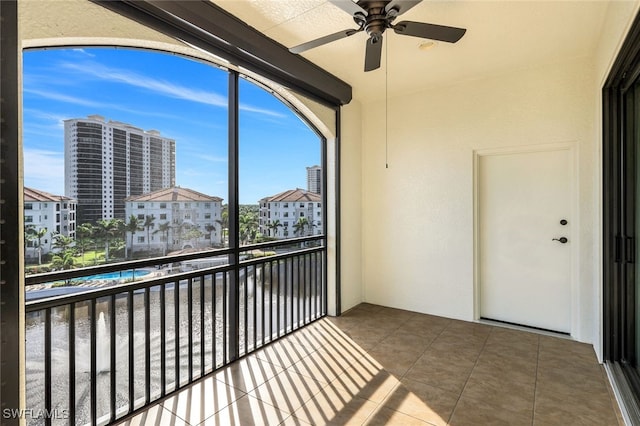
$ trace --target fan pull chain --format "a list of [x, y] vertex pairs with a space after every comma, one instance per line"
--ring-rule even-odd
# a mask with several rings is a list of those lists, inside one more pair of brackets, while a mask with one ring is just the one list
[[385, 164], [387, 170], [389, 168], [388, 159], [388, 49], [389, 39], [384, 45], [385, 47]]

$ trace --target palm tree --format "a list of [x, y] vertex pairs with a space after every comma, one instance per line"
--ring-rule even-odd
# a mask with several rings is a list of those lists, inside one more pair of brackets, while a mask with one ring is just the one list
[[152, 215], [146, 215], [145, 218], [144, 222], [141, 226], [146, 229], [147, 239], [147, 252], [151, 251], [150, 250], [150, 229], [154, 227], [155, 217]]
[[169, 222], [164, 222], [159, 224], [158, 229], [154, 231], [154, 234], [158, 232], [161, 232], [164, 243], [164, 249], [163, 256], [165, 256], [168, 250], [168, 236], [170, 229], [171, 231], [171, 226]]
[[172, 231], [174, 238], [177, 238], [178, 245], [181, 249], [182, 248], [185, 230], [187, 230], [189, 225], [187, 222], [181, 221], [180, 222], [173, 225], [172, 227]]
[[240, 238], [241, 242], [245, 244], [253, 241], [258, 233], [258, 220], [257, 213], [252, 211], [246, 210], [242, 212], [239, 218], [239, 228]]
[[295, 235], [301, 234], [301, 236], [304, 236], [305, 230], [310, 224], [308, 219], [305, 217], [300, 217], [293, 226]]
[[[78, 226], [76, 230], [76, 246], [78, 249], [82, 258], [82, 266], [84, 266], [84, 255], [86, 250], [88, 246], [94, 242], [91, 239], [94, 233], [94, 227], [90, 223], [86, 223]], [[95, 250], [94, 252], [94, 260], [95, 258]]]
[[35, 232], [36, 230], [35, 225], [30, 224], [32, 225], [26, 225], [24, 228], [24, 253], [25, 259], [27, 256], [27, 249], [29, 245], [29, 243], [35, 240]]
[[210, 242], [211, 242], [210, 245], [213, 246], [213, 242], [212, 233], [217, 229], [215, 225], [213, 224], [205, 224], [204, 228], [207, 233], [208, 233]]
[[280, 222], [281, 221], [276, 219], [276, 220], [270, 222], [267, 226], [269, 229], [274, 231], [274, 237], [277, 236], [278, 228], [285, 226]]
[[96, 227], [98, 236], [102, 239], [105, 245], [105, 263], [109, 262], [109, 251], [110, 245], [112, 238], [118, 234], [123, 223], [122, 220], [116, 219], [101, 219], [96, 222]]
[[45, 227], [38, 229], [34, 227], [32, 231], [32, 235], [33, 241], [37, 241], [34, 247], [38, 254], [38, 264], [41, 265], [42, 261], [42, 238], [48, 233], [48, 229]]
[[52, 261], [51, 266], [57, 269], [64, 269], [62, 270], [72, 269], [74, 266], [74, 255], [72, 250], [66, 250], [56, 254], [52, 257]]
[[220, 231], [219, 235], [217, 239], [217, 245], [225, 244], [224, 243], [224, 221], [221, 219], [218, 219], [214, 220], [214, 223], [217, 224]]
[[59, 252], [57, 253], [69, 251], [73, 252], [75, 250], [71, 250], [71, 248], [74, 243], [74, 239], [68, 236], [63, 235], [58, 233], [52, 233], [53, 247]]
[[[130, 243], [131, 249], [133, 252], [133, 241], [134, 235], [137, 231], [142, 230], [139, 220], [135, 215], [131, 214], [129, 220], [125, 226], [125, 232], [130, 233]], [[128, 254], [129, 245], [125, 245], [125, 259], [129, 259], [129, 252]]]
[[222, 229], [221, 228], [222, 237], [222, 243], [223, 245], [227, 244], [227, 235], [229, 226], [228, 209], [228, 205], [224, 205], [223, 207], [222, 205], [221, 218], [220, 222]]
[[197, 225], [189, 225], [185, 234], [185, 238], [193, 243], [191, 247], [198, 248], [198, 239], [204, 235], [202, 231], [199, 229]]

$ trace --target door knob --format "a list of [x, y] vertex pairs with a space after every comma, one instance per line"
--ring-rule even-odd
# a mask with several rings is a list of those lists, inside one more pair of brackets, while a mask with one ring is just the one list
[[563, 244], [567, 243], [568, 241], [569, 240], [565, 237], [560, 237], [562, 238], [553, 238], [552, 241], [558, 241]]

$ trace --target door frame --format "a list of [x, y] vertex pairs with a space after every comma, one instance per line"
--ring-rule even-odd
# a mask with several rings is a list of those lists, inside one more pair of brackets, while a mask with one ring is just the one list
[[532, 144], [517, 146], [508, 146], [473, 150], [472, 154], [473, 174], [473, 292], [474, 296], [473, 305], [473, 317], [475, 321], [481, 321], [481, 293], [480, 270], [480, 235], [479, 210], [480, 206], [479, 187], [480, 158], [488, 156], [556, 151], [569, 151], [570, 165], [569, 180], [569, 188], [571, 196], [569, 213], [572, 225], [567, 236], [572, 243], [570, 258], [571, 322], [569, 335], [580, 341], [580, 323], [581, 313], [579, 277], [580, 241], [580, 227], [581, 219], [579, 215], [579, 173], [577, 165], [579, 164], [579, 144], [575, 141], [550, 143]]

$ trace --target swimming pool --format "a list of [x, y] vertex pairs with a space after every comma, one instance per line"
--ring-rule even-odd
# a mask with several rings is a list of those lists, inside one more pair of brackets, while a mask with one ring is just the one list
[[140, 278], [149, 274], [151, 271], [143, 270], [128, 270], [124, 271], [120, 271], [107, 273], [98, 274], [90, 276], [85, 277], [77, 278], [77, 280], [102, 280], [125, 279]]

